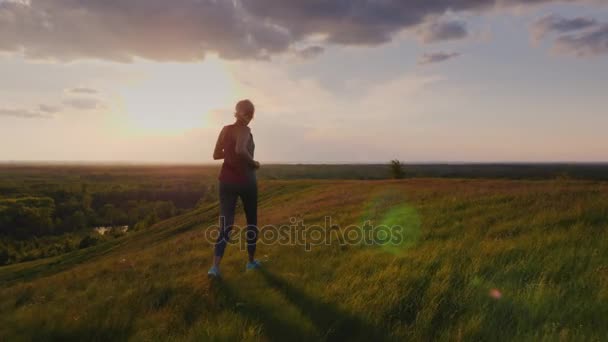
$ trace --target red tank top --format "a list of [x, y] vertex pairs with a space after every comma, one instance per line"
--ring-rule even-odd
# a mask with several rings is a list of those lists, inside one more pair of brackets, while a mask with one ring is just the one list
[[[224, 162], [223, 162], [219, 178], [220, 182], [231, 183], [246, 183], [251, 181], [255, 181], [255, 171], [253, 167], [247, 163], [247, 161], [237, 154], [236, 151], [237, 131], [238, 127], [233, 124], [224, 127], [223, 145], [224, 151]], [[253, 137], [250, 132], [250, 138], [247, 148], [251, 155], [254, 156], [255, 145], [253, 139]]]

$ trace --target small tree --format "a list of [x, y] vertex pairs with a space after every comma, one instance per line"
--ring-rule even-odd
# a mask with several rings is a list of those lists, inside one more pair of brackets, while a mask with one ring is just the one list
[[402, 163], [398, 160], [396, 159], [391, 161], [390, 165], [392, 177], [395, 179], [401, 179], [405, 177], [405, 172], [404, 172]]

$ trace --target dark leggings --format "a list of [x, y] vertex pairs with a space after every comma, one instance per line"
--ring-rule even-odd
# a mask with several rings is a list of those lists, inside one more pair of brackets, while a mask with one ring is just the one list
[[247, 230], [246, 235], [248, 255], [253, 256], [255, 252], [258, 232], [257, 223], [257, 181], [251, 181], [244, 184], [238, 184], [219, 182], [219, 189], [220, 211], [220, 234], [215, 245], [215, 256], [222, 257], [230, 237], [230, 233], [233, 227], [235, 218], [235, 211], [238, 197], [240, 197], [243, 204], [247, 222]]

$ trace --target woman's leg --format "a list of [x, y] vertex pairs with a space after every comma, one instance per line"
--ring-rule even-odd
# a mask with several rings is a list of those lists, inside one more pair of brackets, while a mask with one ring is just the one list
[[257, 211], [258, 192], [257, 191], [257, 182], [252, 182], [243, 188], [241, 195], [242, 200], [247, 222], [247, 229], [246, 236], [249, 261], [253, 263], [255, 254], [258, 234]]
[[214, 265], [218, 267], [222, 257], [223, 257], [225, 249], [230, 237], [230, 233], [234, 224], [236, 204], [238, 193], [233, 185], [220, 182], [219, 187], [220, 214], [219, 221], [219, 227], [220, 233], [215, 245], [215, 250]]

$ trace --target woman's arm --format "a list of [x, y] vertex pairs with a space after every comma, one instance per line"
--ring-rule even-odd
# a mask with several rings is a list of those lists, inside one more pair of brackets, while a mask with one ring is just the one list
[[214, 151], [213, 155], [213, 159], [215, 160], [219, 160], [224, 158], [224, 148], [223, 143], [225, 132], [225, 126], [220, 133], [217, 140]]
[[259, 168], [259, 163], [253, 159], [253, 157], [250, 153], [248, 148], [249, 142], [251, 138], [250, 129], [245, 126], [237, 126], [235, 153], [245, 160], [248, 164], [254, 168]]

